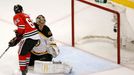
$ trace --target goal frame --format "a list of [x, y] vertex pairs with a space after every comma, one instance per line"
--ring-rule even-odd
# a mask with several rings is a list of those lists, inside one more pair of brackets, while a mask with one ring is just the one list
[[113, 13], [117, 15], [117, 29], [118, 27], [117, 32], [117, 64], [120, 64], [121, 59], [120, 52], [121, 48], [120, 50], [120, 13], [117, 11], [113, 10], [109, 8], [104, 7], [93, 3], [85, 0], [71, 0], [71, 17], [72, 31], [72, 47], [75, 47], [75, 17], [74, 19], [75, 15], [74, 16], [75, 12], [74, 13], [75, 7], [74, 8], [75, 5], [75, 1], [80, 1], [78, 2], [84, 3], [91, 6], [101, 9], [105, 11], [107, 11], [111, 13]]

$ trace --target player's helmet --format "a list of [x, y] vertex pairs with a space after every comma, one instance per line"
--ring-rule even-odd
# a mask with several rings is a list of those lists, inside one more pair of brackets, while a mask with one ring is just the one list
[[45, 24], [46, 20], [44, 16], [42, 15], [38, 15], [36, 18], [36, 23], [40, 25], [41, 24]]
[[14, 11], [15, 13], [19, 13], [23, 11], [23, 7], [21, 5], [17, 4], [18, 5], [14, 5]]

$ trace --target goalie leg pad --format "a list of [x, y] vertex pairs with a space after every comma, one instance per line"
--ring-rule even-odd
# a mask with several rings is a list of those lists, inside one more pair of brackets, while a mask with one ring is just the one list
[[39, 61], [35, 61], [34, 70], [34, 72], [48, 74], [67, 74], [71, 73], [72, 69], [72, 67], [67, 64], [59, 62], [60, 63], [56, 62], [51, 62]]

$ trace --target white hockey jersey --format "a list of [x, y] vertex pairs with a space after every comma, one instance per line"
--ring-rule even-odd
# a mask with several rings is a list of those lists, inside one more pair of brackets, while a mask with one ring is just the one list
[[52, 37], [46, 38], [48, 37], [45, 37], [42, 33], [38, 33], [40, 34], [40, 38], [42, 38], [38, 41], [40, 42], [35, 46], [31, 52], [34, 54], [39, 55], [47, 54], [48, 53], [53, 55], [53, 57], [55, 57], [59, 54], [59, 50], [55, 42], [54, 41], [53, 39], [52, 41]]

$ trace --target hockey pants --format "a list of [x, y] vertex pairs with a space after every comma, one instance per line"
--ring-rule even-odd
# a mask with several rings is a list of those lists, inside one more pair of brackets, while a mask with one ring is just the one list
[[27, 65], [29, 64], [30, 52], [33, 48], [38, 42], [38, 40], [34, 40], [30, 38], [27, 39], [20, 42], [19, 53], [19, 62], [20, 70], [23, 71], [27, 69]]

